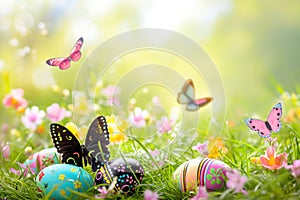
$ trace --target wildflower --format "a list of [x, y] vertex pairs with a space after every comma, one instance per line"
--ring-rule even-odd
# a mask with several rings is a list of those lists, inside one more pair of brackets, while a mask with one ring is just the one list
[[110, 142], [113, 144], [119, 144], [127, 141], [128, 139], [125, 133], [124, 135], [124, 133], [126, 130], [128, 126], [128, 122], [122, 119], [117, 118], [113, 115], [109, 116], [107, 116], [106, 119], [108, 127], [108, 130], [110, 134]]
[[45, 127], [43, 123], [39, 125], [38, 125], [35, 131], [35, 132], [39, 134], [43, 134], [45, 131]]
[[210, 158], [218, 158], [222, 155], [220, 154], [225, 154], [229, 151], [228, 150], [224, 144], [223, 140], [221, 138], [217, 137], [212, 137], [209, 139], [208, 150], [209, 148], [209, 153], [207, 157]]
[[160, 104], [160, 100], [159, 97], [155, 96], [152, 98], [152, 103], [157, 105]]
[[31, 107], [33, 108], [28, 108], [25, 110], [25, 114], [21, 119], [21, 120], [26, 128], [29, 128], [31, 130], [36, 130], [37, 126], [41, 124], [42, 123], [42, 119], [45, 115], [45, 112], [42, 110], [38, 110], [40, 109], [36, 106]]
[[120, 92], [120, 88], [117, 86], [112, 85], [108, 85], [105, 89], [104, 87], [101, 92], [102, 92], [102, 94], [106, 97], [110, 97], [114, 96], [114, 95], [119, 93]]
[[173, 123], [165, 116], [164, 115], [161, 119], [156, 122], [156, 127], [158, 131], [158, 133], [167, 133], [171, 131], [172, 129], [172, 127]]
[[159, 195], [155, 192], [150, 191], [152, 190], [147, 189], [144, 193], [144, 200], [158, 200]]
[[80, 115], [86, 115], [90, 113], [93, 109], [93, 103], [90, 101], [85, 93], [80, 91], [73, 91], [73, 112]]
[[23, 169], [21, 170], [17, 170], [13, 168], [10, 168], [10, 172], [11, 172], [17, 175], [21, 175], [23, 172], [23, 176], [26, 177], [27, 177], [27, 176], [29, 172], [29, 170], [31, 174], [35, 174], [35, 172], [32, 167], [24, 165], [25, 164], [19, 163], [17, 164]]
[[5, 107], [11, 107], [15, 108], [18, 112], [23, 112], [25, 108], [26, 108], [28, 104], [27, 100], [23, 98], [24, 92], [24, 90], [20, 88], [16, 88], [18, 89], [12, 89], [9, 94], [7, 94], [4, 98], [2, 102]]
[[101, 186], [103, 187], [98, 187], [98, 189], [97, 189], [100, 194], [96, 194], [95, 197], [95, 198], [99, 198], [104, 199], [106, 198], [106, 196], [109, 192], [106, 188], [105, 186]]
[[287, 116], [283, 118], [283, 121], [287, 123], [291, 123], [296, 121], [300, 119], [300, 107], [295, 107], [297, 108], [294, 108], [288, 111], [288, 112]]
[[118, 98], [114, 96], [116, 96], [120, 91], [120, 88], [117, 86], [110, 85], [108, 86], [101, 91], [103, 95], [107, 98], [107, 104], [110, 105], [118, 105], [116, 106], [120, 105], [120, 102]]
[[10, 146], [7, 142], [6, 144], [2, 143], [1, 142], [1, 146], [2, 154], [4, 159], [8, 160], [10, 156]]
[[196, 195], [192, 198], [190, 199], [193, 200], [206, 200], [208, 198], [208, 194], [206, 190], [206, 187], [202, 186], [199, 186], [198, 189], [198, 191]]
[[10, 130], [10, 134], [16, 137], [20, 137], [21, 136], [21, 132], [17, 129], [14, 129], [14, 128]]
[[25, 155], [29, 156], [30, 155], [34, 152], [33, 151], [32, 147], [29, 146], [25, 148], [24, 151]]
[[97, 191], [101, 193], [96, 195], [95, 194], [95, 198], [98, 198], [105, 199], [107, 195], [108, 195], [110, 191], [113, 191], [115, 186], [117, 182], [117, 178], [115, 176], [109, 187], [108, 188], [107, 190], [105, 186], [100, 187], [100, 185], [97, 190], [99, 190]]
[[47, 118], [51, 120], [53, 122], [58, 122], [62, 120], [66, 117], [70, 117], [71, 116], [71, 112], [66, 110], [65, 108], [60, 108], [60, 106], [56, 103], [53, 104], [48, 107], [47, 107], [46, 111], [47, 115], [46, 113]]
[[275, 148], [272, 146], [268, 146], [267, 150], [266, 151], [265, 155], [261, 156], [260, 155], [260, 160], [262, 164], [265, 168], [267, 168], [271, 170], [278, 169], [282, 168], [285, 163], [286, 165], [287, 157], [287, 156], [285, 152], [277, 156], [276, 155]]
[[260, 157], [251, 157], [250, 160], [253, 164], [261, 164], [261, 162]]
[[298, 177], [300, 177], [300, 160], [295, 160], [293, 163], [293, 165], [285, 165], [286, 170], [287, 169], [290, 169], [292, 171], [292, 175], [297, 178]]
[[138, 128], [140, 128], [144, 127], [149, 123], [150, 119], [150, 118], [149, 114], [147, 110], [143, 110], [139, 107], [138, 107], [134, 109], [134, 112], [131, 112], [129, 117], [129, 121], [130, 121], [132, 125]]
[[196, 150], [204, 156], [206, 156], [204, 157], [208, 156], [208, 145], [209, 141], [207, 139], [203, 144], [199, 143], [197, 143], [197, 145], [192, 147], [193, 150]]
[[160, 153], [161, 152], [157, 149], [153, 150], [154, 151], [150, 150], [149, 151], [150, 155], [153, 157], [155, 157], [159, 155]]
[[247, 178], [246, 176], [243, 176], [235, 169], [232, 170], [228, 170], [226, 173], [226, 176], [228, 179], [226, 183], [227, 188], [233, 189], [235, 193], [242, 192], [243, 192], [243, 189], [245, 182], [246, 184]]

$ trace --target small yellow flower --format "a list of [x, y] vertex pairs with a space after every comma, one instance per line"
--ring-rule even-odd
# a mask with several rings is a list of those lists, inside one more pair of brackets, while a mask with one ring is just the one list
[[211, 137], [209, 140], [208, 148], [209, 150], [208, 158], [220, 158], [221, 154], [225, 154], [229, 151], [228, 150], [224, 144], [222, 139], [218, 137]]
[[[127, 141], [128, 139], [125, 133], [124, 133], [128, 127], [128, 122], [122, 119], [117, 118], [113, 115], [109, 116], [106, 116], [107, 126], [108, 124], [108, 130], [110, 134], [110, 142], [113, 144], [119, 144]], [[117, 120], [117, 124], [116, 122]]]
[[284, 120], [284, 122], [288, 123], [297, 122], [295, 121], [300, 120], [300, 107], [296, 107], [298, 108], [294, 108], [290, 110], [289, 111], [287, 115], [283, 120]]
[[250, 160], [253, 164], [261, 164], [261, 162], [260, 157], [251, 157]]
[[43, 123], [39, 125], [38, 125], [37, 129], [34, 131], [38, 134], [42, 134], [45, 133], [45, 127]]
[[21, 136], [21, 132], [19, 130], [15, 129], [11, 129], [10, 134], [14, 136], [19, 137]]
[[73, 109], [74, 113], [81, 115], [86, 115], [93, 111], [93, 106], [91, 102], [88, 98], [86, 94], [84, 92], [78, 91], [73, 91]]

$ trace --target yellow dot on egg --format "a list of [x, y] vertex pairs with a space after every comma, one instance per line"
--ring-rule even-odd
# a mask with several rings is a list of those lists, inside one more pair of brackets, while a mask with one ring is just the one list
[[71, 172], [76, 172], [77, 170], [77, 169], [72, 167], [71, 170]]
[[65, 194], [66, 196], [66, 191], [62, 189], [60, 190], [60, 194], [64, 196]]
[[65, 179], [65, 175], [64, 174], [60, 174], [58, 178], [60, 180], [64, 180]]
[[77, 179], [75, 182], [74, 180], [74, 189], [76, 189], [80, 188], [82, 184], [81, 185], [81, 181], [80, 183]]

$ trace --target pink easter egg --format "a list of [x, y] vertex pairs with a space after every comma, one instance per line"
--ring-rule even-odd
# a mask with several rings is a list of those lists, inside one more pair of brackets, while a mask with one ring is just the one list
[[[29, 167], [36, 173], [41, 170], [47, 166], [54, 164], [58, 164], [60, 156], [59, 155], [57, 152], [56, 148], [48, 148], [37, 152], [30, 156], [24, 163], [25, 166]], [[39, 170], [38, 171], [38, 166], [39, 168]]]
[[195, 190], [199, 186], [205, 186], [208, 191], [213, 191], [225, 188], [225, 174], [227, 169], [229, 169], [229, 166], [223, 162], [218, 160], [207, 158], [195, 158], [184, 163], [179, 166], [174, 173], [174, 178], [180, 190], [183, 192]]

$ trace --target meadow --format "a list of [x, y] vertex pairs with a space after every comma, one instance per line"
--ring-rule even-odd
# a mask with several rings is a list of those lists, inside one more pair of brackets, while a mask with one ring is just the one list
[[[22, 2], [0, 3], [1, 16], [0, 25], [2, 48], [0, 54], [0, 127], [0, 199], [49, 199], [51, 193], [43, 194], [37, 186], [38, 173], [53, 163], [39, 158], [30, 166], [23, 165], [30, 156], [42, 150], [54, 147], [51, 124], [56, 123], [68, 128], [81, 144], [85, 144], [92, 121], [101, 115], [106, 118], [109, 135], [108, 151], [111, 159], [129, 157], [138, 161], [144, 169], [144, 176], [131, 195], [124, 193], [111, 191], [110, 184], [94, 185], [84, 192], [70, 191], [81, 199], [143, 199], [147, 200], [166, 199], [296, 199], [300, 196], [300, 90], [297, 82], [299, 57], [298, 33], [300, 16], [297, 9], [298, 1], [288, 5], [277, 2], [270, 7], [266, 2], [243, 3], [236, 1], [225, 1], [221, 4], [215, 3], [194, 2], [190, 5], [173, 3], [173, 7], [187, 11], [185, 17], [175, 10], [169, 10], [169, 17], [154, 20], [156, 16], [165, 16], [168, 9], [159, 3], [142, 4], [132, 0], [126, 4], [114, 2], [110, 4], [93, 1], [95, 7], [82, 1], [72, 4], [66, 1], [55, 1], [36, 4], [29, 0]], [[204, 187], [196, 187], [192, 190], [182, 192], [174, 173], [181, 164], [196, 158], [219, 160], [228, 166], [226, 174], [215, 174], [204, 179], [218, 184], [222, 177], [225, 181], [220, 189], [211, 191]], [[190, 95], [189, 103], [197, 107], [187, 108], [179, 99], [180, 92]], [[93, 179], [98, 175], [89, 164], [82, 167]], [[187, 92], [183, 86], [190, 78], [195, 86]], [[179, 26], [172, 23], [176, 17]], [[219, 15], [211, 16], [211, 10]], [[192, 7], [202, 9], [200, 13]], [[274, 21], [274, 16], [281, 18]], [[57, 162], [62, 162], [60, 155]]]

